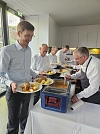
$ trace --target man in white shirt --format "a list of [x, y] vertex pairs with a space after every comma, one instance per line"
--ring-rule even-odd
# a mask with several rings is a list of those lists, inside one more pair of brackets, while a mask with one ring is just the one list
[[67, 61], [68, 59], [66, 55], [66, 53], [69, 49], [69, 46], [67, 45], [66, 44], [63, 48], [56, 53], [57, 57], [57, 62], [62, 63], [60, 64], [65, 64], [66, 63], [66, 59]]
[[55, 64], [52, 63], [57, 63], [57, 58], [56, 54], [58, 50], [59, 49], [55, 46], [54, 45], [51, 49], [50, 55], [49, 53], [48, 55], [49, 59], [51, 68], [56, 68], [58, 66]]
[[[31, 68], [34, 72], [35, 70], [35, 73], [39, 74], [43, 74], [45, 72], [43, 71], [48, 71], [50, 68], [50, 62], [48, 56], [46, 55], [48, 51], [48, 47], [47, 44], [42, 44], [40, 48], [38, 49], [40, 49], [40, 53], [33, 56], [32, 59]], [[35, 93], [34, 96], [34, 104], [32, 105], [35, 105], [38, 101], [40, 97], [40, 91], [39, 91]]]
[[42, 44], [40, 48], [39, 47], [40, 53], [33, 56], [32, 59], [31, 69], [37, 73], [38, 74], [42, 74], [45, 72], [43, 71], [48, 71], [50, 67], [50, 62], [48, 56], [46, 55], [48, 51], [48, 47], [47, 44]]
[[80, 99], [82, 99], [84, 101], [92, 103], [100, 104], [100, 93], [99, 89], [100, 83], [100, 60], [93, 56], [89, 55], [89, 52], [87, 48], [85, 47], [79, 47], [81, 48], [77, 48], [74, 52], [73, 55], [75, 60], [81, 65], [81, 70], [76, 73], [70, 76], [68, 75], [67, 74], [66, 79], [75, 79], [80, 78], [81, 82], [82, 89], [81, 87], [79, 91], [78, 92], [76, 88], [76, 94], [72, 96], [72, 102], [76, 102]]

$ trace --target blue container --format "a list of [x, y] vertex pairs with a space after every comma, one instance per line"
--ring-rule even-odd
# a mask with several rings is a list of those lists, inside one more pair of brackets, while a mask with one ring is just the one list
[[59, 112], [64, 113], [68, 112], [67, 111], [68, 103], [69, 99], [69, 95], [71, 84], [69, 81], [68, 89], [65, 90], [65, 89], [56, 88], [51, 86], [48, 86], [44, 87], [42, 91], [41, 92], [41, 106], [42, 108], [50, 110]]

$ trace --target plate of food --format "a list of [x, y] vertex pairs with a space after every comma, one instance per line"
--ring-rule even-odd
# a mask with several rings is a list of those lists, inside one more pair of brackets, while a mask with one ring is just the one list
[[57, 73], [65, 73], [69, 70], [66, 69], [57, 69]]
[[25, 93], [33, 93], [38, 91], [42, 89], [42, 85], [36, 82], [24, 82], [26, 83], [22, 83], [18, 85], [16, 90], [18, 91], [16, 92]]
[[51, 71], [47, 71], [43, 74], [49, 75], [52, 75], [56, 73], [56, 71], [54, 70], [49, 70]]
[[65, 64], [63, 65], [62, 66], [62, 67], [70, 69], [74, 69], [73, 68], [71, 65]]
[[56, 65], [61, 65], [61, 63], [59, 62], [55, 62], [57, 63], [52, 63]]
[[37, 78], [33, 80], [35, 81], [33, 82], [36, 82], [42, 85], [50, 85], [55, 81], [49, 78]]

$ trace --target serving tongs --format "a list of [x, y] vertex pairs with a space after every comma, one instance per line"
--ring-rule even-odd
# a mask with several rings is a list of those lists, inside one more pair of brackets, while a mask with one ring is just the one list
[[64, 76], [64, 85], [66, 85], [66, 78]]

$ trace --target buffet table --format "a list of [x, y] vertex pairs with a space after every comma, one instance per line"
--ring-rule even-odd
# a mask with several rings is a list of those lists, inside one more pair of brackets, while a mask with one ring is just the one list
[[[82, 106], [77, 109], [73, 111], [70, 107], [71, 107], [71, 103], [69, 101], [69, 107], [68, 105], [67, 113], [60, 113], [48, 110], [41, 108], [41, 105], [40, 100], [30, 111], [24, 134], [100, 134], [100, 106], [95, 104], [87, 103], [85, 102]], [[72, 87], [74, 88], [73, 85]]]

